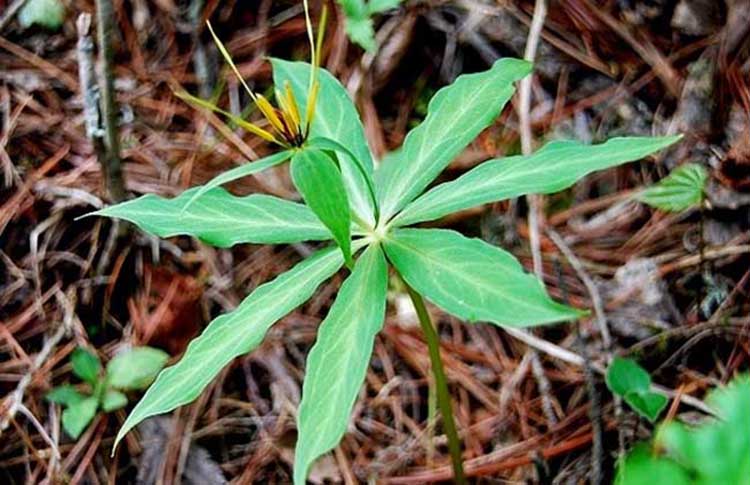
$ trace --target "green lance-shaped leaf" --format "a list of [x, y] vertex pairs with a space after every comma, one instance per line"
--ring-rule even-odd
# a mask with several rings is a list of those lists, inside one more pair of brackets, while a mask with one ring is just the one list
[[243, 197], [234, 196], [222, 188], [215, 188], [195, 200], [187, 211], [183, 209], [198, 188], [194, 188], [184, 192], [176, 198], [165, 198], [150, 194], [97, 211], [90, 215], [120, 218], [134, 223], [147, 232], [163, 237], [182, 235], [194, 236], [211, 245], [222, 247], [228, 247], [238, 243], [260, 243], [269, 244], [298, 242], [308, 240], [326, 240], [331, 238], [330, 233], [306, 206], [268, 195], [256, 194]]
[[513, 156], [485, 162], [453, 181], [436, 186], [418, 198], [404, 209], [394, 220], [394, 225], [407, 225], [437, 219], [450, 213], [483, 204], [534, 193], [539, 194], [553, 193], [565, 189], [589, 173], [640, 159], [679, 140], [680, 136], [664, 137], [638, 137], [614, 138], [602, 144], [587, 145], [574, 141], [552, 141], [530, 156]]
[[376, 184], [379, 194], [381, 220], [388, 220], [423, 191], [455, 157], [495, 119], [514, 92], [513, 83], [531, 72], [531, 63], [517, 59], [506, 58], [498, 60], [488, 71], [461, 76], [452, 84], [440, 90], [429, 103], [427, 118], [408, 134], [401, 149], [383, 163], [376, 175]]
[[107, 385], [116, 389], [131, 390], [144, 389], [151, 383], [166, 363], [169, 357], [165, 351], [151, 347], [143, 346], [130, 349], [115, 356], [106, 366], [106, 373]]
[[346, 190], [340, 171], [333, 159], [322, 150], [306, 149], [295, 154], [291, 163], [291, 174], [294, 184], [311, 210], [330, 231], [342, 251], [345, 260], [348, 266], [352, 265], [351, 246], [351, 214]]
[[[353, 159], [348, 154], [340, 153], [341, 171], [353, 212], [369, 225], [375, 226], [374, 205], [367, 186], [373, 183], [365, 178], [372, 178], [373, 168], [372, 157], [364, 135], [364, 130], [357, 111], [345, 89], [334, 76], [324, 69], [320, 68], [318, 73], [319, 89], [314, 117], [310, 130], [310, 138], [325, 137], [336, 141], [348, 149], [357, 158]], [[307, 103], [311, 64], [300, 62], [291, 62], [279, 59], [272, 59], [274, 83], [281, 90], [288, 82], [300, 107]]]
[[317, 340], [308, 356], [302, 399], [298, 415], [298, 439], [295, 453], [294, 482], [303, 485], [311, 464], [320, 456], [336, 446], [346, 430], [353, 405], [363, 382], [372, 352], [374, 337], [382, 327], [385, 310], [387, 283], [387, 268], [385, 258], [379, 246], [373, 244], [358, 259], [353, 271], [343, 284], [335, 301], [319, 330]]
[[183, 357], [178, 363], [163, 370], [128, 417], [117, 435], [115, 446], [129, 430], [148, 417], [168, 412], [179, 406], [193, 401], [220, 371], [227, 364], [237, 357], [251, 351], [260, 344], [270, 326], [307, 300], [321, 283], [335, 273], [343, 263], [340, 250], [332, 248], [320, 251], [273, 280], [258, 287], [233, 311], [214, 319], [200, 336], [191, 341]]
[[706, 170], [703, 166], [696, 164], [685, 164], [675, 169], [666, 177], [654, 185], [644, 190], [637, 195], [638, 200], [658, 209], [666, 211], [677, 212], [685, 210], [698, 205], [701, 203], [708, 175]]
[[98, 406], [98, 401], [96, 397], [88, 397], [67, 407], [63, 412], [62, 417], [62, 424], [64, 429], [73, 439], [77, 439], [89, 424], [96, 414]]
[[[340, 158], [342, 155], [347, 156], [352, 159], [356, 159], [351, 151], [336, 141], [325, 137], [314, 137], [307, 140], [306, 147], [322, 150], [335, 153], [340, 166]], [[369, 174], [364, 171], [364, 167], [357, 165], [356, 167], [362, 174], [366, 180], [369, 197], [375, 207], [375, 216], [378, 217], [378, 210], [376, 198], [376, 193], [374, 183]]]
[[247, 163], [226, 171], [215, 177], [205, 184], [196, 188], [191, 194], [184, 206], [182, 211], [185, 211], [200, 197], [212, 189], [228, 183], [262, 171], [280, 164], [286, 161], [292, 156], [292, 152], [287, 150], [268, 156], [256, 161]]
[[385, 239], [385, 250], [390, 260], [408, 284], [444, 310], [460, 318], [471, 321], [487, 321], [500, 325], [514, 327], [523, 327], [570, 320], [580, 317], [586, 313], [555, 302], [548, 296], [539, 280], [524, 271], [519, 262], [509, 253], [478, 239], [467, 238], [456, 232], [438, 229], [396, 229]]

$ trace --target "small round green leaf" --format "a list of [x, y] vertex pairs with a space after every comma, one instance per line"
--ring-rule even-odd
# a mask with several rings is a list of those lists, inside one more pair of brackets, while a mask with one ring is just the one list
[[67, 385], [62, 385], [51, 390], [45, 397], [48, 401], [66, 406], [71, 406], [85, 399], [85, 396], [79, 393], [73, 386]]
[[18, 19], [21, 26], [27, 28], [33, 25], [38, 25], [51, 30], [58, 30], [61, 26], [64, 20], [65, 14], [65, 9], [60, 0], [27, 0], [18, 15]]
[[65, 430], [73, 439], [77, 439], [89, 424], [96, 414], [98, 403], [96, 397], [89, 397], [68, 407], [63, 411], [62, 418], [62, 423]]
[[624, 399], [636, 412], [647, 419], [651, 422], [655, 422], [668, 403], [667, 397], [663, 395], [648, 391], [638, 391], [625, 394]]
[[606, 378], [607, 385], [612, 392], [622, 397], [629, 393], [645, 392], [649, 390], [651, 382], [649, 374], [633, 360], [624, 358], [616, 357], [610, 365], [607, 371]]
[[666, 177], [654, 185], [639, 193], [637, 197], [640, 201], [664, 211], [673, 212], [679, 212], [696, 206], [701, 203], [708, 174], [703, 166], [696, 164], [685, 164], [675, 169]]
[[124, 407], [127, 405], [128, 400], [126, 395], [119, 391], [110, 389], [106, 391], [102, 399], [101, 405], [102, 409], [106, 412], [111, 412]]
[[111, 387], [124, 390], [134, 390], [146, 388], [155, 378], [169, 358], [168, 354], [161, 350], [144, 346], [133, 348], [117, 355], [107, 364], [107, 384]]
[[71, 359], [74, 374], [89, 383], [93, 385], [98, 381], [101, 364], [100, 360], [98, 356], [81, 347], [74, 349]]

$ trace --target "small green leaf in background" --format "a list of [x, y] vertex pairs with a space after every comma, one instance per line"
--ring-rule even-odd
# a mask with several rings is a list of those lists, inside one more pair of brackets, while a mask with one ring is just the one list
[[315, 149], [308, 149], [296, 153], [291, 162], [291, 176], [294, 184], [311, 210], [317, 215], [320, 220], [330, 231], [341, 250], [348, 266], [352, 267], [351, 238], [351, 216], [346, 189], [339, 169], [334, 161], [326, 152]]
[[647, 371], [638, 365], [634, 360], [616, 357], [607, 369], [606, 380], [607, 385], [612, 392], [620, 396], [639, 414], [652, 422], [656, 420], [667, 404], [667, 398], [660, 394], [650, 391], [651, 379]]
[[65, 9], [60, 0], [27, 0], [18, 15], [18, 20], [22, 27], [27, 28], [33, 25], [38, 25], [53, 30], [57, 30], [62, 26], [65, 15]]
[[71, 360], [74, 374], [80, 378], [93, 385], [98, 381], [101, 368], [101, 364], [100, 359], [96, 355], [81, 347], [77, 347], [72, 353]]
[[48, 401], [66, 406], [70, 406], [82, 401], [85, 397], [76, 390], [73, 386], [67, 385], [62, 385], [51, 390], [45, 397]]
[[643, 392], [630, 392], [624, 395], [624, 399], [628, 404], [633, 409], [653, 423], [659, 416], [668, 403], [668, 399], [664, 395], [649, 391]]
[[165, 351], [145, 346], [130, 349], [117, 355], [107, 364], [106, 373], [108, 386], [123, 390], [130, 390], [145, 389], [155, 378], [170, 357]]
[[635, 392], [648, 391], [651, 383], [651, 379], [647, 371], [631, 359], [615, 357], [609, 367], [606, 376], [606, 382], [610, 390], [620, 396], [623, 396], [629, 392]]
[[701, 203], [708, 175], [706, 170], [703, 166], [696, 164], [685, 164], [675, 169], [666, 177], [654, 185], [637, 194], [637, 200], [664, 211], [677, 212], [697, 206]]
[[96, 397], [89, 397], [68, 407], [63, 411], [62, 418], [62, 423], [65, 430], [73, 439], [77, 439], [89, 424], [96, 414], [98, 403]]
[[677, 463], [667, 458], [655, 455], [647, 444], [642, 443], [635, 446], [632, 452], [618, 464], [618, 471], [615, 485], [639, 485], [651, 483], [662, 485], [686, 485], [690, 483], [690, 478], [686, 471]]
[[714, 389], [706, 399], [706, 404], [717, 412], [718, 418], [707, 418], [697, 426], [690, 426], [674, 421], [665, 422], [657, 432], [653, 445], [643, 443], [636, 446], [630, 454], [618, 462], [615, 485], [641, 485], [645, 483], [655, 483], [661, 485], [750, 485], [750, 407], [750, 377], [746, 374], [735, 378], [726, 388]]
[[367, 8], [370, 14], [381, 13], [387, 10], [393, 9], [398, 7], [402, 0], [370, 0], [367, 4]]
[[395, 8], [400, 4], [401, 0], [372, 0], [367, 3], [363, 0], [338, 0], [346, 17], [346, 32], [350, 39], [369, 52], [373, 52], [376, 46], [373, 23], [371, 15]]
[[711, 391], [705, 402], [718, 413], [719, 419], [708, 418], [702, 425], [692, 427], [676, 422], [669, 422], [657, 433], [656, 444], [666, 450], [669, 455], [688, 468], [696, 479], [693, 483], [704, 484], [717, 484], [750, 485], [750, 375], [745, 374], [734, 379], [728, 386]]
[[127, 396], [121, 392], [111, 389], [106, 391], [102, 399], [101, 404], [101, 408], [106, 412], [111, 412], [122, 408], [126, 406], [128, 401]]

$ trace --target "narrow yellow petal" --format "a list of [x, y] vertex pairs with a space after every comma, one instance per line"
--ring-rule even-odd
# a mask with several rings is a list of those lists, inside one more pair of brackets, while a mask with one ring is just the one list
[[238, 69], [234, 63], [229, 53], [226, 49], [224, 45], [215, 33], [210, 22], [208, 20], [206, 23], [212, 37], [220, 52], [227, 63], [231, 68], [238, 79], [251, 98], [256, 102], [256, 95], [249, 87], [241, 75]]
[[243, 120], [239, 120], [239, 122], [235, 121], [237, 124], [246, 130], [270, 142], [274, 143], [283, 147], [287, 147], [287, 144], [281, 142], [271, 133], [249, 122]]
[[275, 129], [282, 133], [284, 132], [284, 126], [276, 113], [274, 108], [268, 100], [262, 95], [258, 95], [257, 98], [256, 103], [258, 107], [269, 122]]
[[295, 123], [288, 111], [282, 111], [283, 122], [288, 129], [292, 137], [296, 137], [299, 133], [299, 125]]
[[291, 88], [290, 82], [286, 80], [284, 87], [286, 95], [286, 102], [288, 110], [295, 122], [298, 126], [301, 124], [298, 105], [295, 97]]
[[222, 109], [210, 102], [194, 96], [183, 90], [175, 90], [174, 94], [179, 98], [194, 106], [212, 111], [220, 114], [224, 116], [241, 128], [262, 138], [267, 141], [277, 144], [281, 146], [287, 146], [275, 138], [270, 132], [259, 127], [254, 124], [236, 116]]

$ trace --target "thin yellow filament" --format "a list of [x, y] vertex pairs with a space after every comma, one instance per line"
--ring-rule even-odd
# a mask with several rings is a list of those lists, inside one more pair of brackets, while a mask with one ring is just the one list
[[222, 55], [231, 68], [238, 79], [253, 101], [257, 103], [257, 97], [253, 91], [249, 87], [241, 75], [238, 69], [234, 63], [229, 53], [226, 49], [224, 45], [215, 33], [210, 22], [208, 20], [206, 23], [212, 37]]

